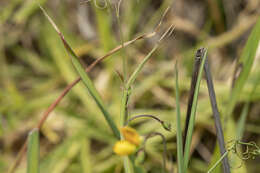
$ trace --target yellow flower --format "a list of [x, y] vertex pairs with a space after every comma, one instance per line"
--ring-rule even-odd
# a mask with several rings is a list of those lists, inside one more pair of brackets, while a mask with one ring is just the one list
[[137, 133], [135, 129], [134, 129], [130, 127], [127, 126], [123, 127], [120, 129], [123, 136], [125, 140], [137, 146], [139, 146], [141, 142], [141, 138], [138, 133]]
[[115, 145], [114, 146], [113, 150], [117, 155], [124, 156], [132, 154], [134, 151], [135, 153], [136, 147], [135, 145], [131, 143], [126, 140], [120, 140], [122, 141], [117, 141]]

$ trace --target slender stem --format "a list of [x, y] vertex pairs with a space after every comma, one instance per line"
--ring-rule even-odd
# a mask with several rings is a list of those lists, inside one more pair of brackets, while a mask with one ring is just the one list
[[164, 149], [163, 154], [163, 167], [164, 173], [166, 173], [166, 164], [167, 154], [167, 150], [166, 139], [164, 135], [158, 132], [153, 132], [149, 134], [145, 137], [144, 141], [144, 145], [143, 149], [145, 150], [145, 145], [148, 139], [155, 136], [161, 136], [161, 137], [163, 141], [163, 145]]
[[157, 117], [153, 115], [149, 115], [145, 114], [146, 115], [137, 115], [130, 118], [128, 120], [125, 124], [126, 126], [128, 124], [132, 121], [138, 118], [141, 118], [146, 117], [151, 118], [157, 121], [162, 124], [165, 122], [161, 120]]
[[120, 36], [120, 40], [122, 47], [122, 53], [123, 51], [122, 56], [123, 63], [122, 65], [123, 69], [124, 85], [126, 85], [127, 79], [127, 60], [125, 56], [126, 56], [126, 52], [124, 48], [124, 39], [122, 30], [121, 26], [120, 13], [120, 8], [122, 0], [119, 0], [117, 4], [115, 5], [116, 11], [117, 20], [119, 31]]
[[128, 100], [131, 90], [131, 86], [132, 84], [135, 80], [137, 76], [146, 62], [148, 61], [151, 56], [155, 51], [158, 47], [160, 45], [156, 44], [154, 47], [148, 54], [134, 72], [129, 79], [124, 89], [122, 98], [121, 103], [120, 114], [121, 118], [120, 124], [123, 125], [124, 125], [128, 118], [127, 116], [127, 112]]
[[137, 115], [132, 117], [127, 120], [129, 121], [126, 121], [125, 125], [127, 125], [132, 121], [138, 118], [142, 118], [146, 117], [147, 118], [151, 118], [157, 121], [162, 125], [165, 130], [170, 131], [171, 131], [171, 124], [168, 124], [164, 122], [164, 121], [153, 115], [149, 115], [145, 114], [146, 115]]
[[177, 132], [177, 156], [178, 168], [178, 172], [181, 173], [183, 172], [183, 148], [182, 137], [181, 120], [180, 106], [179, 95], [178, 75], [178, 68], [177, 63], [176, 61], [175, 68], [175, 77], [176, 81], [175, 81], [176, 105], [176, 114]]
[[227, 155], [229, 151], [226, 151], [216, 163], [209, 169], [207, 173], [211, 173], [219, 164], [224, 158], [226, 158]]
[[[208, 65], [208, 58], [206, 57], [204, 68], [204, 70], [206, 78], [209, 95], [214, 119], [218, 143], [219, 143], [220, 151], [222, 156], [226, 153], [224, 137], [222, 127], [219, 113], [216, 98], [215, 93], [214, 86], [211, 75], [209, 63]], [[223, 172], [226, 173], [230, 173], [230, 166], [227, 157], [224, 157], [223, 160], [222, 164]]]
[[[127, 80], [127, 63], [125, 55], [126, 57], [126, 52], [124, 48], [124, 42], [123, 33], [121, 28], [120, 13], [121, 0], [119, 0], [117, 4], [115, 6], [117, 19], [118, 25], [120, 36], [120, 40], [122, 47], [122, 61], [123, 75], [124, 91], [125, 89], [125, 88]], [[130, 157], [124, 157], [124, 168], [126, 173], [131, 173], [131, 164], [129, 158]], [[127, 106], [127, 102], [126, 105], [123, 109], [125, 109], [125, 110], [122, 122], [121, 121], [120, 126], [121, 126], [125, 125], [123, 124], [126, 120], [128, 115]], [[122, 134], [121, 136], [121, 140], [123, 138]], [[127, 99], [128, 101], [128, 98]]]

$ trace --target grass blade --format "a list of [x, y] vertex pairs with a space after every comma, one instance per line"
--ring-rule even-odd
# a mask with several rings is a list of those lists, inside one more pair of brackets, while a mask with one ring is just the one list
[[225, 157], [226, 159], [226, 157], [228, 153], [228, 151], [226, 151], [214, 165], [209, 169], [207, 173], [211, 173], [219, 164]]
[[240, 117], [238, 121], [237, 129], [236, 134], [236, 139], [238, 140], [242, 140], [245, 127], [246, 119], [246, 118], [248, 114], [249, 108], [250, 103], [248, 101], [243, 107]]
[[189, 124], [187, 134], [187, 139], [185, 144], [184, 155], [184, 173], [187, 172], [189, 160], [190, 149], [191, 145], [192, 136], [195, 123], [195, 117], [197, 105], [199, 89], [200, 87], [200, 83], [202, 76], [203, 68], [205, 63], [207, 52], [204, 48], [198, 50], [196, 55], [199, 57], [203, 57], [202, 60], [199, 71], [198, 78], [196, 84], [194, 96], [192, 104], [191, 113], [190, 121]]
[[82, 170], [83, 173], [91, 173], [92, 171], [91, 157], [90, 150], [90, 144], [89, 140], [87, 140], [84, 138], [80, 140], [81, 144], [80, 159]]
[[38, 173], [39, 171], [39, 133], [38, 129], [34, 129], [29, 133], [28, 142], [27, 160], [27, 173]]
[[83, 82], [87, 88], [89, 92], [95, 101], [99, 108], [102, 112], [105, 118], [112, 130], [114, 134], [117, 138], [120, 138], [120, 133], [110, 115], [106, 109], [102, 100], [100, 96], [93, 83], [87, 74], [76, 56], [72, 50], [66, 42], [64, 42], [64, 44], [69, 54], [71, 55], [72, 61], [73, 64], [80, 76]]
[[69, 45], [66, 41], [64, 37], [56, 25], [53, 21], [49, 16], [45, 10], [40, 6], [40, 7], [44, 14], [52, 25], [56, 31], [59, 35], [63, 43], [65, 48], [70, 56], [73, 64], [76, 70], [80, 76], [84, 84], [95, 101], [99, 108], [102, 112], [108, 124], [112, 130], [115, 136], [119, 139], [120, 137], [120, 133], [118, 129], [115, 124], [110, 115], [106, 109], [100, 95], [99, 94], [95, 87], [93, 83], [85, 71], [85, 70], [82, 66], [77, 56]]
[[[248, 115], [250, 105], [250, 101], [255, 92], [260, 81], [260, 76], [258, 76], [256, 80], [254, 81], [254, 85], [250, 94], [247, 101], [243, 107], [241, 115], [238, 121], [236, 137], [237, 140], [242, 140], [245, 127], [247, 115]], [[257, 73], [259, 74], [259, 72]]]
[[244, 86], [246, 82], [252, 67], [256, 54], [257, 49], [259, 44], [260, 36], [260, 19], [259, 17], [258, 21], [255, 26], [249, 37], [247, 42], [244, 48], [241, 56], [238, 63], [236, 70], [241, 72], [237, 75], [239, 75], [234, 84], [234, 89], [233, 87], [232, 91], [229, 102], [227, 106], [226, 112], [225, 116], [228, 117], [232, 112]]
[[176, 61], [175, 68], [175, 75], [176, 80], [175, 82], [176, 100], [176, 114], [177, 132], [177, 156], [178, 168], [178, 172], [181, 173], [183, 172], [183, 148], [182, 137], [181, 120], [180, 105], [179, 96], [179, 92], [178, 75], [178, 68], [177, 63]]
[[201, 57], [197, 57], [196, 55], [195, 60], [193, 67], [193, 70], [191, 84], [189, 94], [188, 104], [187, 109], [186, 116], [185, 127], [184, 131], [183, 144], [187, 143], [186, 142], [188, 127], [190, 119], [191, 114], [191, 110], [194, 96], [195, 89], [198, 76], [199, 69], [201, 62]]
[[[215, 92], [210, 70], [210, 67], [208, 63], [208, 58], [206, 57], [204, 68], [204, 70], [206, 78], [209, 95], [212, 109], [215, 125], [216, 130], [217, 138], [219, 144], [220, 150], [220, 152], [222, 156], [226, 153], [224, 137], [219, 112], [217, 104]], [[223, 168], [223, 172], [226, 173], [230, 173], [230, 168], [229, 164], [228, 159], [227, 157], [224, 157], [222, 162]]]

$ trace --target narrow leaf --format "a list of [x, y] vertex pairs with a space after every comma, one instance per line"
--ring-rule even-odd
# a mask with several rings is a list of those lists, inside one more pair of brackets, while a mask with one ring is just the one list
[[236, 69], [239, 71], [238, 77], [235, 82], [232, 91], [229, 102], [227, 106], [226, 113], [226, 117], [230, 115], [232, 112], [244, 86], [246, 82], [252, 68], [253, 63], [255, 58], [257, 49], [259, 45], [260, 35], [260, 19], [259, 17], [258, 21], [252, 31], [244, 48], [242, 54], [240, 58]]
[[238, 140], [242, 140], [243, 136], [246, 123], [246, 119], [249, 111], [250, 101], [252, 98], [255, 92], [260, 81], [260, 76], [258, 76], [256, 80], [254, 82], [252, 90], [249, 96], [247, 101], [243, 107], [242, 112], [238, 121], [238, 123], [236, 133], [236, 139]]
[[[210, 67], [208, 62], [208, 58], [206, 57], [204, 68], [205, 76], [206, 76], [207, 86], [211, 104], [214, 120], [216, 130], [217, 138], [219, 144], [221, 155], [225, 155], [223, 154], [226, 153], [225, 143], [224, 138], [222, 126], [221, 122], [220, 117], [219, 109], [218, 108], [217, 103], [214, 86], [211, 74]], [[223, 173], [230, 173], [230, 166], [227, 157], [224, 157], [222, 163], [223, 169]]]
[[76, 70], [80, 76], [84, 84], [95, 101], [99, 108], [102, 112], [106, 120], [113, 132], [115, 136], [119, 139], [120, 137], [120, 133], [118, 129], [115, 124], [110, 115], [106, 109], [102, 100], [101, 97], [95, 87], [93, 83], [85, 71], [85, 70], [82, 66], [77, 56], [69, 45], [66, 41], [64, 37], [60, 31], [57, 26], [44, 9], [40, 6], [40, 7], [44, 14], [52, 25], [56, 31], [59, 35], [63, 43], [65, 48], [70, 56], [73, 64]]
[[29, 133], [28, 142], [27, 159], [27, 173], [38, 173], [39, 171], [39, 133], [38, 129], [34, 129]]
[[181, 173], [183, 172], [183, 150], [182, 137], [181, 120], [180, 105], [179, 96], [179, 92], [178, 75], [178, 68], [177, 63], [176, 61], [175, 68], [175, 77], [176, 81], [175, 82], [176, 100], [176, 113], [177, 131], [177, 156], [178, 168], [178, 172]]

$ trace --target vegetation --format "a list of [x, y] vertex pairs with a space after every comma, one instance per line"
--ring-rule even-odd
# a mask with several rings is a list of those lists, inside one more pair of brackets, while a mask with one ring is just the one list
[[1, 71], [0, 80], [0, 172], [19, 173], [51, 172], [55, 173], [68, 172], [140, 173], [177, 172], [185, 173], [190, 172], [229, 172], [244, 173], [257, 172], [260, 168], [257, 163], [260, 155], [259, 130], [259, 116], [260, 82], [259, 59], [260, 22], [259, 13], [260, 1], [224, 1], [169, 0], [121, 1], [104, 0], [78, 1], [15, 0], [10, 2], [0, 1], [0, 67]]

